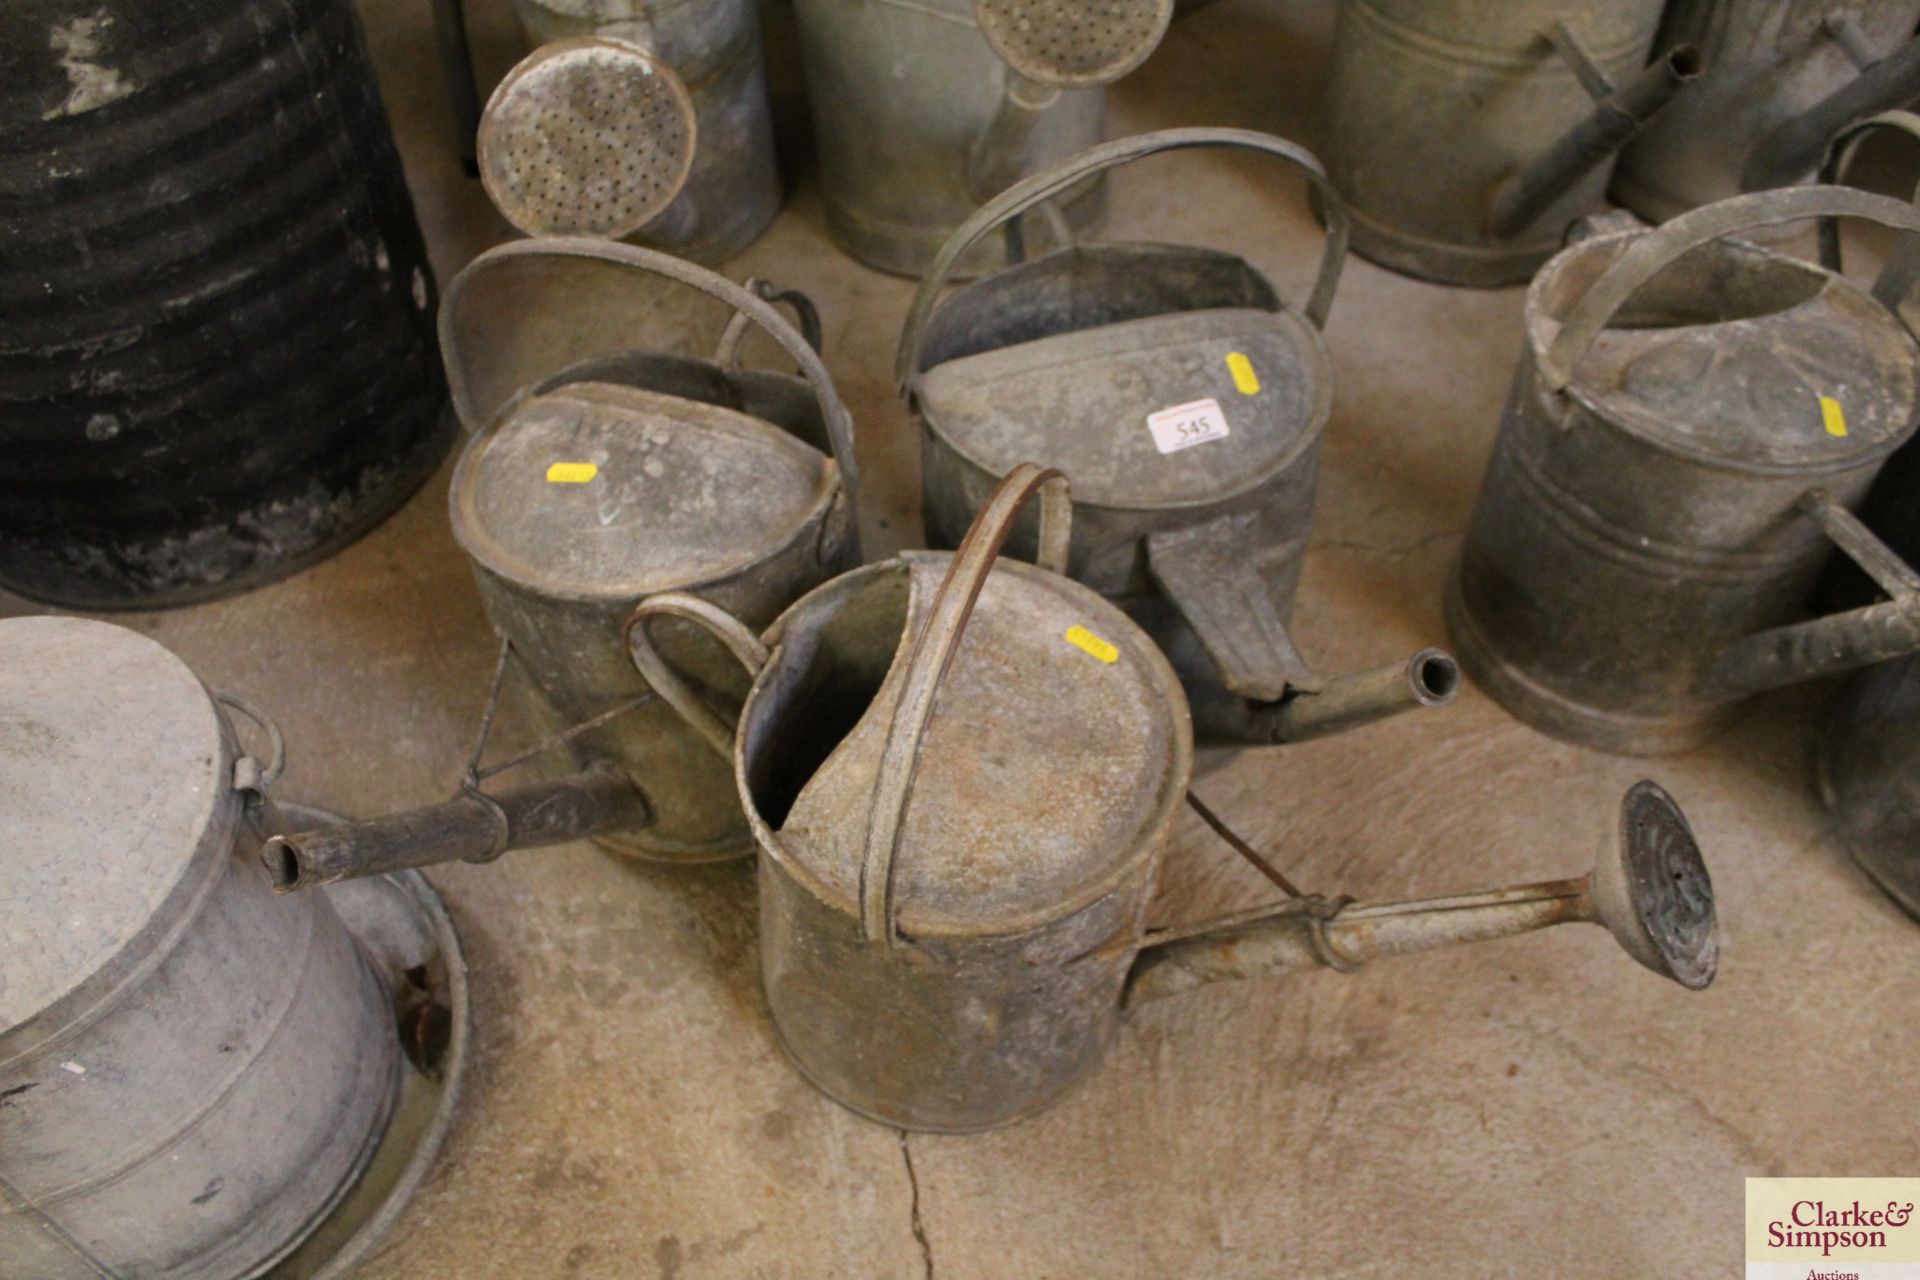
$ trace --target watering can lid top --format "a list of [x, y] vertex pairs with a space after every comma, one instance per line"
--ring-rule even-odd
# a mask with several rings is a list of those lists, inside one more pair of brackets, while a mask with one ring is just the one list
[[[1010, 931], [1026, 920], [1057, 918], [1104, 894], [1116, 879], [1157, 852], [1191, 771], [1191, 728], [1178, 681], [1156, 646], [1116, 608], [1077, 583], [1004, 558], [988, 578], [937, 697], [908, 800], [894, 864], [895, 915], [905, 933]], [[854, 728], [801, 789], [780, 831], [780, 845], [837, 896], [856, 905], [874, 781], [912, 646], [903, 634], [885, 683]], [[951, 560], [947, 553], [907, 552], [894, 564], [861, 572], [909, 572], [911, 631], [917, 634]]]
[[808, 445], [763, 421], [731, 409], [629, 386], [584, 382], [526, 399], [468, 446], [454, 478], [451, 506], [454, 534], [465, 550], [490, 570], [541, 593], [577, 598], [622, 597], [709, 582], [760, 559], [789, 541], [822, 501], [828, 462]]
[[[1757, 246], [1725, 241], [1695, 251], [1697, 276], [1688, 275], [1686, 259], [1673, 270], [1679, 312], [1653, 282], [1641, 317], [1624, 308], [1617, 327], [1604, 328], [1576, 370], [1571, 390], [1637, 433], [1707, 459], [1785, 468], [1846, 465], [1890, 450], [1909, 432], [1920, 396], [1920, 351], [1904, 327], [1877, 302], [1846, 278]], [[1711, 290], [1741, 288], [1777, 309], [1731, 308], [1736, 318], [1672, 324], [1714, 301]], [[1633, 238], [1632, 234], [1588, 241], [1595, 253]], [[1535, 331], [1549, 342], [1556, 324]]]
[[1022, 461], [1035, 460], [1071, 475], [1075, 503], [1125, 507], [1154, 507], [1216, 500], [1254, 486], [1315, 441], [1331, 410], [1331, 371], [1319, 335], [1295, 312], [1235, 307], [1170, 313], [1062, 333], [947, 360], [921, 375], [916, 392], [930, 428], [989, 474], [1004, 475]]
[[0, 937], [5, 939], [4, 967], [0, 969], [0, 1031], [23, 1023], [80, 985], [144, 933], [161, 930], [167, 921], [156, 918], [169, 899], [195, 890], [191, 869], [224, 865], [213, 852], [231, 834], [216, 812], [232, 795], [220, 713], [202, 684], [182, 661], [158, 643], [119, 626], [73, 617], [31, 617], [0, 621], [0, 871], [7, 887], [0, 895]]

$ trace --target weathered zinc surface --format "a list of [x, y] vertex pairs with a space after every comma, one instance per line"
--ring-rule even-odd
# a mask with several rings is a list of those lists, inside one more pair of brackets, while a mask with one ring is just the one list
[[365, 532], [407, 498], [437, 464], [451, 436], [433, 333], [434, 282], [353, 10], [345, 0], [164, 4], [26, 0], [10, 6], [0, 42], [0, 583], [35, 598], [83, 607], [153, 607], [222, 595], [301, 568]]
[[[1545, 730], [1610, 750], [1644, 753], [1684, 750], [1726, 725], [1748, 695], [1920, 649], [1920, 599], [1911, 574], [1849, 514], [1882, 463], [1914, 431], [1920, 395], [1920, 348], [1897, 318], [1859, 286], [1817, 265], [1729, 238], [1749, 229], [1822, 214], [1861, 217], [1906, 230], [1920, 229], [1920, 215], [1904, 202], [1829, 186], [1733, 197], [1649, 231], [1600, 236], [1574, 245], [1545, 267], [1528, 293], [1528, 332], [1498, 441], [1448, 599], [1449, 625], [1467, 671], [1515, 714]], [[1833, 544], [1856, 559], [1896, 597], [1845, 615], [1796, 622]]]

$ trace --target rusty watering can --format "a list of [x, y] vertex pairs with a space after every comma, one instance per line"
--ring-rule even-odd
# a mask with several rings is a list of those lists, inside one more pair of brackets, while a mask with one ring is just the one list
[[523, 233], [631, 238], [705, 264], [729, 259], [757, 240], [778, 212], [781, 199], [758, 10], [754, 0], [514, 0], [514, 10], [534, 50], [497, 87], [479, 118], [478, 161], [483, 184], [505, 218]]
[[1903, 909], [1920, 920], [1920, 658], [1910, 657], [1862, 671], [1848, 680], [1829, 711], [1816, 753], [1816, 786], [1838, 837], [1854, 861]]
[[[1186, 685], [1202, 744], [1297, 741], [1454, 698], [1458, 673], [1449, 657], [1432, 648], [1378, 671], [1334, 679], [1315, 673], [1299, 655], [1286, 630], [1308, 543], [1321, 439], [1333, 401], [1331, 366], [1321, 334], [1343, 264], [1348, 226], [1313, 156], [1276, 136], [1231, 129], [1187, 128], [1106, 143], [1023, 181], [986, 204], [953, 233], [920, 285], [903, 330], [894, 374], [922, 428], [923, 511], [933, 546], [957, 546], [984, 495], [1030, 455], [1077, 477], [1070, 575], [1119, 605], [1159, 643]], [[951, 267], [995, 229], [1086, 178], [1153, 154], [1196, 147], [1249, 149], [1304, 172], [1321, 192], [1330, 230], [1305, 311], [1288, 304], [1258, 270], [1236, 255], [1185, 246], [1112, 243], [1061, 248], [938, 299]]]
[[[1065, 577], [1070, 507], [1063, 477], [1030, 464], [1015, 468], [994, 492], [956, 553], [910, 552], [838, 577], [797, 602], [760, 637], [704, 600], [670, 593], [643, 602], [629, 627], [634, 659], [653, 686], [730, 759], [760, 847], [761, 957], [766, 996], [781, 1042], [800, 1072], [829, 1096], [867, 1117], [909, 1129], [962, 1132], [1002, 1125], [1046, 1107], [1097, 1064], [1117, 1032], [1125, 994], [1145, 1000], [1216, 978], [1247, 976], [1317, 963], [1349, 971], [1367, 959], [1580, 920], [1603, 920], [1641, 962], [1694, 988], [1710, 982], [1716, 961], [1711, 888], [1684, 818], [1651, 783], [1631, 791], [1616, 840], [1593, 879], [1374, 908], [1306, 895], [1201, 928], [1151, 936], [1143, 928], [1167, 832], [1189, 784], [1193, 753], [1184, 696], [1174, 672], [1150, 638], [1109, 601]], [[736, 729], [675, 674], [647, 632], [656, 614], [708, 625], [756, 675]], [[1043, 487], [1037, 565], [995, 560], [1025, 502]]]
[[1662, 222], [1684, 211], [1731, 195], [1808, 181], [1831, 137], [1852, 122], [1920, 96], [1920, 0], [1673, 0], [1659, 36], [1662, 45], [1687, 44], [1700, 50], [1706, 68], [1621, 155], [1612, 186], [1612, 197], [1650, 222]]
[[[839, 246], [868, 265], [906, 276], [922, 273], [943, 241], [979, 202], [1026, 173], [1070, 156], [1099, 141], [1104, 117], [1104, 85], [1130, 71], [1155, 48], [1171, 14], [1165, 0], [838, 0], [797, 0], [796, 8], [831, 232]], [[1073, 188], [1041, 212], [1055, 228], [1091, 229], [1104, 212], [1104, 191], [1094, 182]], [[957, 268], [966, 275], [988, 270], [1005, 260], [996, 243], [982, 245]]]
[[[1686, 749], [1721, 728], [1750, 694], [1920, 650], [1920, 594], [1911, 571], [1850, 512], [1885, 459], [1914, 432], [1920, 348], [1894, 315], [1838, 272], [1728, 237], [1799, 218], [1849, 216], [1920, 231], [1920, 213], [1892, 199], [1823, 185], [1740, 196], [1683, 214], [1654, 231], [1605, 234], [1572, 245], [1544, 268], [1527, 295], [1525, 349], [1446, 605], [1450, 631], [1466, 669], [1514, 714], [1549, 733], [1615, 752], [1654, 753]], [[1893, 598], [1815, 621], [1795, 621], [1832, 542]]]
[[[275, 899], [250, 855], [264, 834], [285, 828], [270, 792], [285, 759], [279, 730], [243, 699], [209, 692], [181, 660], [150, 639], [116, 626], [67, 616], [0, 620], [0, 842], [9, 866], [0, 912], [6, 955], [0, 1010], [0, 1275], [38, 1280], [92, 1280], [105, 1276], [228, 1280], [265, 1274], [340, 1275], [366, 1252], [431, 1167], [462, 1081], [468, 1036], [465, 972], [458, 941], [441, 902], [417, 873], [377, 879], [294, 900]], [[230, 712], [258, 723], [273, 746], [264, 761], [242, 746]]]
[[[762, 625], [811, 587], [858, 559], [851, 420], [813, 346], [761, 297], [698, 266], [643, 248], [585, 238], [512, 241], [481, 254], [449, 285], [440, 318], [453, 402], [463, 422], [476, 429], [455, 470], [449, 500], [453, 533], [469, 556], [490, 621], [504, 639], [493, 698], [512, 656], [531, 679], [552, 737], [540, 749], [565, 746], [578, 772], [495, 795], [479, 784], [534, 755], [526, 751], [483, 771], [480, 766], [492, 701], [460, 795], [440, 807], [276, 839], [264, 854], [282, 890], [453, 859], [487, 861], [513, 849], [593, 837], [615, 852], [659, 861], [698, 862], [746, 855], [754, 845], [727, 773], [675, 712], [654, 700], [625, 653], [620, 626], [638, 601], [658, 591], [691, 591]], [[724, 303], [736, 313], [714, 360], [633, 351], [589, 358], [496, 404], [475, 399], [476, 377], [461, 338], [461, 306], [476, 282], [509, 265], [528, 262], [598, 262], [613, 271], [660, 276]], [[696, 631], [685, 629], [671, 643], [676, 659], [722, 697], [743, 695], [747, 684], [725, 651]], [[746, 323], [755, 324], [799, 366], [800, 376], [737, 367], [736, 349]], [[793, 299], [818, 339], [806, 299], [761, 286], [761, 293]]]
[[1663, 0], [1627, 0], [1578, 6], [1474, 0], [1349, 0], [1340, 7], [1330, 78], [1323, 104], [1324, 145], [1330, 176], [1352, 215], [1355, 251], [1395, 271], [1450, 284], [1493, 287], [1524, 281], [1561, 246], [1564, 229], [1601, 205], [1615, 155], [1701, 67], [1692, 47], [1671, 45], [1647, 65]]

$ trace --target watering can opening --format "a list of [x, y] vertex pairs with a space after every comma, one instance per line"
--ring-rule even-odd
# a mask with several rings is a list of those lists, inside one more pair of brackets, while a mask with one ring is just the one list
[[1238, 307], [1280, 312], [1284, 305], [1267, 278], [1238, 256], [1223, 251], [1172, 245], [1109, 242], [1063, 248], [964, 285], [945, 299], [929, 321], [916, 374], [967, 355], [1105, 325], [1175, 312]]
[[773, 830], [781, 829], [802, 790], [864, 716], [883, 685], [899, 651], [907, 620], [909, 583], [905, 567], [895, 564], [851, 580], [834, 580], [797, 602], [785, 619], [764, 676], [769, 714], [743, 721], [742, 740], [746, 785], [755, 809]]
[[833, 449], [819, 401], [804, 380], [790, 374], [761, 369], [723, 366], [701, 356], [633, 350], [602, 353], [570, 365], [535, 386], [529, 394], [543, 396], [575, 383], [590, 382], [628, 386], [734, 411], [767, 422], [828, 456]]
[[[1145, 833], [1161, 829], [1179, 802], [1191, 764], [1190, 732], [1177, 680], [1155, 647], [1097, 594], [1058, 576], [1004, 558], [986, 581], [934, 706], [902, 821], [893, 881], [901, 936], [1002, 930], [1071, 913], [1106, 893], [1155, 851]], [[943, 553], [912, 552], [828, 583], [794, 606], [768, 637], [775, 649], [742, 717], [740, 758], [753, 810], [773, 833], [768, 848], [826, 898], [857, 909], [869, 810], [914, 646], [953, 557]]]

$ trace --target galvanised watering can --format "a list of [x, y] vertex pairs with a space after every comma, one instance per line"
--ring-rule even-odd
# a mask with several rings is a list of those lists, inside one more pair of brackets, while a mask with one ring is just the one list
[[[264, 1274], [339, 1275], [364, 1254], [431, 1167], [462, 1080], [468, 1039], [465, 976], [458, 941], [441, 902], [417, 873], [381, 878], [295, 899], [276, 899], [251, 852], [298, 815], [271, 799], [286, 750], [277, 728], [242, 698], [210, 692], [182, 662], [154, 641], [117, 626], [67, 616], [0, 620], [0, 845], [8, 864], [0, 927], [6, 946], [0, 1017], [0, 1274], [37, 1280], [96, 1280], [100, 1276], [232, 1280]], [[273, 750], [258, 758], [242, 746], [230, 712], [258, 723]]]
[[[577, 770], [571, 775], [495, 794], [479, 784], [528, 758], [526, 751], [483, 772], [477, 747], [459, 796], [430, 810], [294, 834], [267, 849], [268, 864], [282, 890], [452, 859], [487, 861], [511, 849], [592, 837], [616, 852], [659, 861], [696, 862], [747, 855], [754, 845], [725, 768], [672, 709], [655, 700], [627, 657], [621, 625], [638, 601], [661, 591], [691, 591], [762, 625], [810, 588], [857, 560], [852, 422], [813, 346], [760, 295], [793, 299], [817, 341], [818, 324], [803, 296], [736, 285], [697, 265], [638, 247], [588, 238], [511, 241], [480, 255], [448, 287], [441, 319], [454, 405], [475, 434], [460, 457], [449, 495], [453, 533], [469, 556], [489, 619], [504, 640], [494, 696], [511, 657], [531, 679], [542, 719]], [[736, 315], [712, 360], [637, 350], [592, 356], [494, 403], [475, 396], [481, 380], [465, 352], [462, 305], [478, 282], [509, 269], [585, 263], [619, 276], [664, 278], [727, 305]], [[746, 682], [725, 651], [696, 630], [664, 638], [678, 661], [720, 697], [744, 695]], [[736, 346], [750, 321], [799, 366], [799, 375], [738, 367]]]
[[[1121, 606], [1167, 652], [1186, 687], [1202, 744], [1296, 741], [1453, 699], [1458, 675], [1449, 657], [1431, 648], [1379, 671], [1335, 678], [1316, 673], [1297, 652], [1287, 627], [1310, 533], [1321, 437], [1331, 412], [1333, 374], [1321, 334], [1344, 260], [1348, 226], [1315, 158], [1291, 142], [1251, 131], [1189, 127], [1104, 144], [1014, 186], [979, 209], [951, 236], [920, 285], [902, 334], [894, 373], [922, 432], [923, 513], [934, 546], [956, 546], [985, 495], [1020, 463], [1032, 457], [1076, 477], [1070, 575]], [[1063, 191], [1123, 163], [1196, 146], [1250, 150], [1305, 173], [1323, 199], [1329, 234], [1305, 309], [1288, 304], [1254, 266], [1228, 253], [1180, 245], [1115, 243], [1064, 247], [940, 297], [950, 271], [982, 239]]]
[[1668, 7], [1658, 41], [1663, 48], [1682, 43], [1698, 49], [1706, 67], [1621, 154], [1610, 191], [1614, 199], [1649, 221], [1661, 222], [1694, 207], [1744, 192], [1809, 181], [1830, 138], [1849, 124], [1920, 96], [1920, 0], [1675, 0]]
[[[1572, 245], [1541, 270], [1527, 296], [1525, 349], [1448, 599], [1449, 629], [1466, 670], [1510, 711], [1547, 732], [1608, 750], [1637, 754], [1683, 750], [1723, 727], [1750, 694], [1920, 650], [1920, 579], [1850, 512], [1885, 460], [1915, 431], [1920, 349], [1895, 314], [1835, 271], [1730, 237], [1804, 217], [1860, 217], [1908, 232], [1920, 230], [1920, 214], [1899, 201], [1835, 187], [1803, 187], [1731, 198], [1681, 215], [1656, 230], [1599, 235]], [[1891, 598], [1813, 622], [1797, 620], [1831, 545], [1853, 558]]]
[[[1711, 887], [1684, 817], [1652, 783], [1634, 787], [1593, 877], [1457, 897], [1368, 907], [1300, 892], [1262, 862], [1286, 901], [1194, 928], [1149, 935], [1144, 925], [1168, 830], [1192, 775], [1192, 740], [1180, 681], [1151, 639], [1110, 602], [1065, 576], [1071, 508], [1062, 476], [1029, 464], [1008, 473], [955, 553], [912, 552], [841, 575], [800, 600], [760, 636], [701, 599], [667, 593], [642, 603], [629, 626], [633, 657], [652, 685], [729, 758], [760, 847], [761, 975], [779, 1038], [798, 1070], [827, 1094], [864, 1116], [904, 1128], [961, 1133], [1005, 1124], [1046, 1107], [1095, 1067], [1117, 1035], [1124, 999], [1151, 999], [1208, 981], [1322, 965], [1350, 972], [1368, 959], [1583, 920], [1604, 922], [1640, 962], [1692, 988], [1708, 984], [1717, 962]], [[648, 635], [654, 618], [702, 622], [757, 674], [737, 726], [676, 675]], [[1036, 565], [997, 559], [1023, 505], [1043, 492]]]
[[[870, 266], [908, 276], [922, 273], [943, 241], [977, 204], [1021, 176], [1083, 150], [1101, 137], [1105, 85], [1130, 71], [1155, 48], [1171, 14], [1168, 0], [826, 0], [798, 0], [796, 7], [830, 230], [839, 246]], [[1104, 212], [1104, 191], [1090, 182], [1065, 192], [1041, 213], [1057, 238], [1063, 228], [1089, 229]], [[1000, 243], [983, 245], [958, 266], [968, 275], [1005, 262]], [[1021, 228], [1010, 249], [1017, 261]]]
[[1496, 286], [1522, 282], [1561, 246], [1564, 229], [1601, 205], [1615, 155], [1701, 68], [1699, 56], [1688, 45], [1667, 46], [1649, 63], [1663, 0], [1628, 0], [1582, 5], [1480, 0], [1349, 0], [1340, 6], [1330, 77], [1323, 102], [1323, 150], [1332, 181], [1352, 215], [1355, 251], [1395, 271], [1455, 285]]

